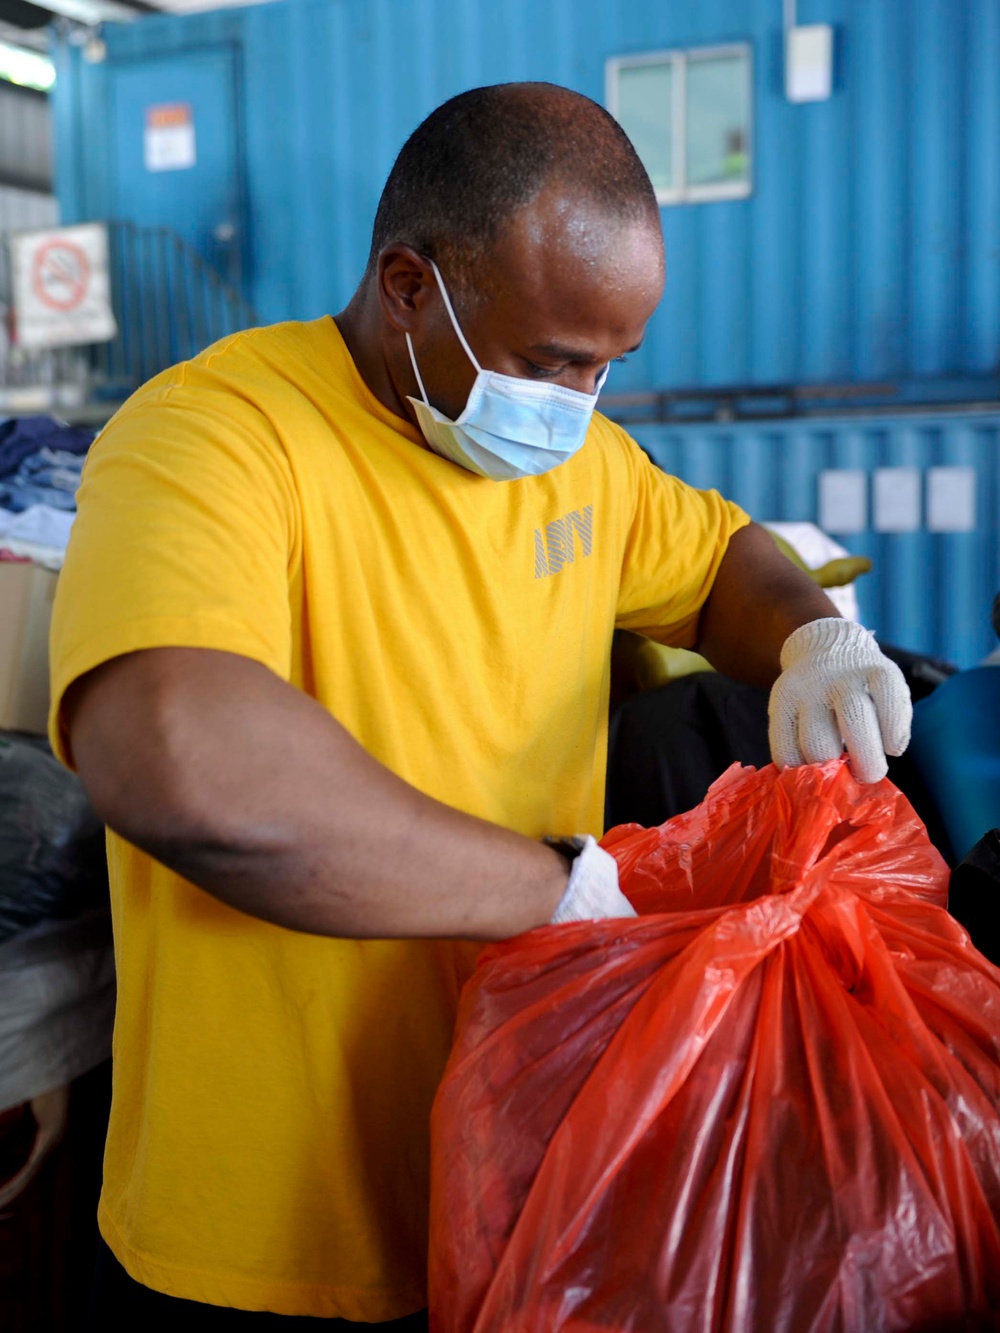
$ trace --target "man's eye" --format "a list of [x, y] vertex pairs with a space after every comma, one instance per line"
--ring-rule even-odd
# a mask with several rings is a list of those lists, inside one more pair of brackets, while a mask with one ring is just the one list
[[553, 368], [539, 365], [530, 361], [524, 361], [529, 374], [534, 377], [541, 378], [554, 377], [560, 373], [563, 367]]

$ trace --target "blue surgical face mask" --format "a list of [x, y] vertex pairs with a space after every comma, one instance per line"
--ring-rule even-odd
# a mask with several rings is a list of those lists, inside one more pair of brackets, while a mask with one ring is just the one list
[[609, 370], [605, 367], [593, 396], [558, 385], [540, 383], [483, 369], [474, 355], [455, 316], [445, 285], [436, 265], [431, 262], [451, 324], [477, 374], [462, 414], [454, 421], [430, 405], [416, 361], [410, 334], [406, 334], [407, 345], [422, 400], [407, 398], [415, 410], [420, 427], [429, 446], [441, 456], [477, 474], [499, 482], [543, 474], [571, 458], [583, 445], [600, 390]]

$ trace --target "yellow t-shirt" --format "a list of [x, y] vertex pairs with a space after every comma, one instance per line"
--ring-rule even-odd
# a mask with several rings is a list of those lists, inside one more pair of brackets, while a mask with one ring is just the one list
[[[728, 539], [747, 517], [713, 492], [696, 492], [656, 469], [623, 431], [598, 415], [579, 455], [542, 477], [495, 484], [436, 456], [365, 387], [331, 318], [242, 332], [151, 381], [122, 408], [90, 452], [54, 614], [52, 743], [68, 759], [59, 702], [74, 678], [128, 651], [171, 645], [225, 650], [252, 657], [320, 702], [380, 761], [424, 793], [530, 836], [602, 831], [610, 638], [616, 624], [688, 647]], [[104, 1237], [133, 1278], [167, 1294], [220, 1305], [373, 1321], [395, 1318], [425, 1305], [429, 1108], [449, 1050], [458, 994], [477, 953], [471, 944], [339, 940], [294, 933], [232, 910], [113, 834], [108, 837], [118, 975], [113, 1104], [99, 1217]]]

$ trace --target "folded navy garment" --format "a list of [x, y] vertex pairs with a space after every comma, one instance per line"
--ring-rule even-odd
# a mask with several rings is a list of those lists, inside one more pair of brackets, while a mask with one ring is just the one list
[[24, 417], [0, 421], [0, 480], [15, 474], [25, 459], [44, 448], [80, 455], [85, 455], [95, 435], [92, 429], [70, 426], [51, 417]]

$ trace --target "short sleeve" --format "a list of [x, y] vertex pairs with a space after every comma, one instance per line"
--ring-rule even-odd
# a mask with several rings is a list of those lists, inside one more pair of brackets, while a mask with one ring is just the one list
[[297, 504], [290, 468], [275, 430], [264, 413], [210, 364], [192, 363], [162, 375], [132, 398], [108, 425], [89, 452], [78, 497], [78, 512], [57, 590], [50, 643], [51, 699], [50, 738], [58, 756], [67, 763], [67, 746], [60, 713], [65, 692], [75, 680], [102, 663], [133, 651], [170, 646], [223, 650], [253, 658], [287, 679], [292, 654], [289, 573], [298, 543]]
[[750, 522], [748, 514], [715, 491], [696, 490], [656, 467], [632, 441], [627, 441], [635, 502], [624, 555], [616, 621], [617, 627], [634, 631], [663, 644], [691, 649], [697, 641], [698, 619], [732, 535]]

